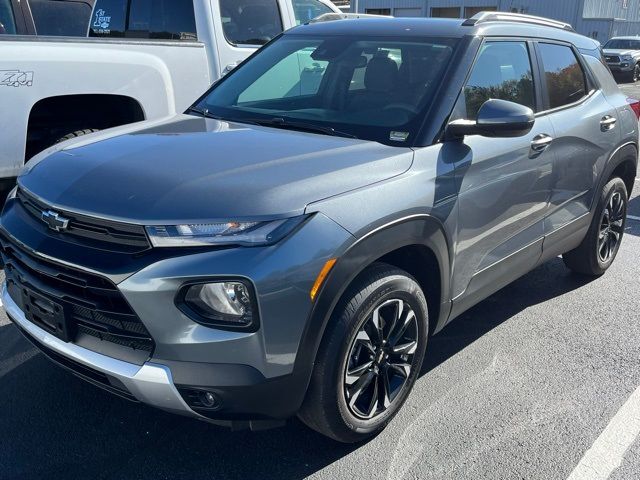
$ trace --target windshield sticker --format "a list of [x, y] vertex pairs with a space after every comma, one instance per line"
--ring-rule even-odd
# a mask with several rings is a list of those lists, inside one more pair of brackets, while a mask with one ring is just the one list
[[110, 26], [112, 17], [106, 13], [105, 9], [98, 9], [95, 13], [95, 18], [92, 27], [95, 33], [106, 34], [110, 34]]
[[409, 136], [409, 132], [390, 131], [390, 140], [392, 141], [403, 142], [407, 141], [407, 140]]
[[30, 87], [33, 85], [33, 78], [34, 74], [32, 71], [8, 70], [0, 71], [0, 86], [19, 87], [23, 86]]

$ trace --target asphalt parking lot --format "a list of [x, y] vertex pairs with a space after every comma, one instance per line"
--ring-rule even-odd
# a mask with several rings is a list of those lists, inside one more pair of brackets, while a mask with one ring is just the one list
[[[85, 383], [50, 363], [24, 340], [3, 314], [0, 318], [0, 479], [297, 479], [301, 478], [408, 479], [586, 479], [584, 471], [606, 470], [609, 461], [621, 460], [609, 478], [623, 480], [640, 478], [640, 442], [629, 431], [617, 440], [617, 457], [599, 446], [597, 464], [581, 460], [592, 446], [599, 445], [612, 419], [625, 422], [618, 412], [640, 385], [640, 180], [628, 214], [639, 218], [628, 220], [625, 240], [616, 263], [604, 277], [592, 281], [570, 274], [559, 259], [544, 265], [471, 310], [430, 341], [424, 373], [404, 408], [386, 431], [366, 444], [355, 446], [338, 445], [292, 420], [286, 427], [264, 432], [232, 432], [193, 420], [185, 419], [122, 400]], [[624, 86], [625, 91], [640, 98], [640, 86]]]

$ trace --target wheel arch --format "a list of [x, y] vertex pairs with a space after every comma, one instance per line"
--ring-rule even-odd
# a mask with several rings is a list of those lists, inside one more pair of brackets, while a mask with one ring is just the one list
[[[419, 215], [397, 220], [376, 229], [356, 240], [338, 260], [328, 276], [314, 304], [299, 346], [294, 368], [294, 375], [305, 384], [304, 392], [306, 393], [317, 353], [320, 347], [327, 326], [335, 310], [343, 299], [345, 293], [354, 280], [369, 266], [376, 262], [385, 262], [408, 271], [424, 289], [428, 300], [438, 298], [438, 305], [429, 307], [433, 332], [437, 332], [444, 326], [451, 310], [450, 293], [450, 270], [451, 262], [449, 242], [442, 223], [434, 217], [427, 215]], [[437, 267], [437, 281], [432, 283], [434, 278], [429, 269]], [[417, 259], [426, 263], [422, 264], [415, 261]]]
[[608, 181], [615, 176], [619, 177], [626, 183], [628, 196], [631, 196], [634, 186], [637, 173], [638, 159], [638, 145], [632, 141], [621, 146], [613, 153], [606, 166], [600, 181], [599, 192]]
[[73, 131], [91, 128], [100, 130], [135, 122], [145, 120], [146, 116], [144, 109], [139, 101], [130, 96], [110, 94], [76, 94], [72, 95], [51, 96], [43, 98], [37, 101], [30, 110], [27, 125], [27, 133], [25, 153], [25, 161], [46, 148], [54, 144], [57, 139]]

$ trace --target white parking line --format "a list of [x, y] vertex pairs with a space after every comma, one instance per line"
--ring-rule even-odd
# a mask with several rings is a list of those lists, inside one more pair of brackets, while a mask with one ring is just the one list
[[640, 221], [640, 217], [632, 215], [627, 215], [627, 218], [632, 220], [639, 221]]
[[588, 451], [584, 455], [567, 480], [606, 480], [622, 463], [625, 454], [628, 449], [640, 435], [640, 387], [638, 387], [616, 414]]

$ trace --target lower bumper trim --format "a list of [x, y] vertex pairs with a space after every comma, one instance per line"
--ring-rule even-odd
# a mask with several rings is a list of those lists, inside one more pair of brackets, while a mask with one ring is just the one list
[[[193, 417], [204, 418], [195, 412], [186, 404], [173, 383], [170, 369], [163, 365], [148, 362], [141, 366], [133, 364], [109, 357], [63, 341], [54, 336], [27, 320], [24, 314], [10, 296], [7, 291], [6, 284], [3, 284], [0, 298], [9, 317], [37, 346], [42, 345], [45, 355], [49, 350], [51, 358], [57, 355], [74, 363], [87, 367], [88, 371], [94, 370], [110, 377], [121, 383], [136, 400], [170, 412]], [[64, 365], [64, 361], [57, 361]]]

